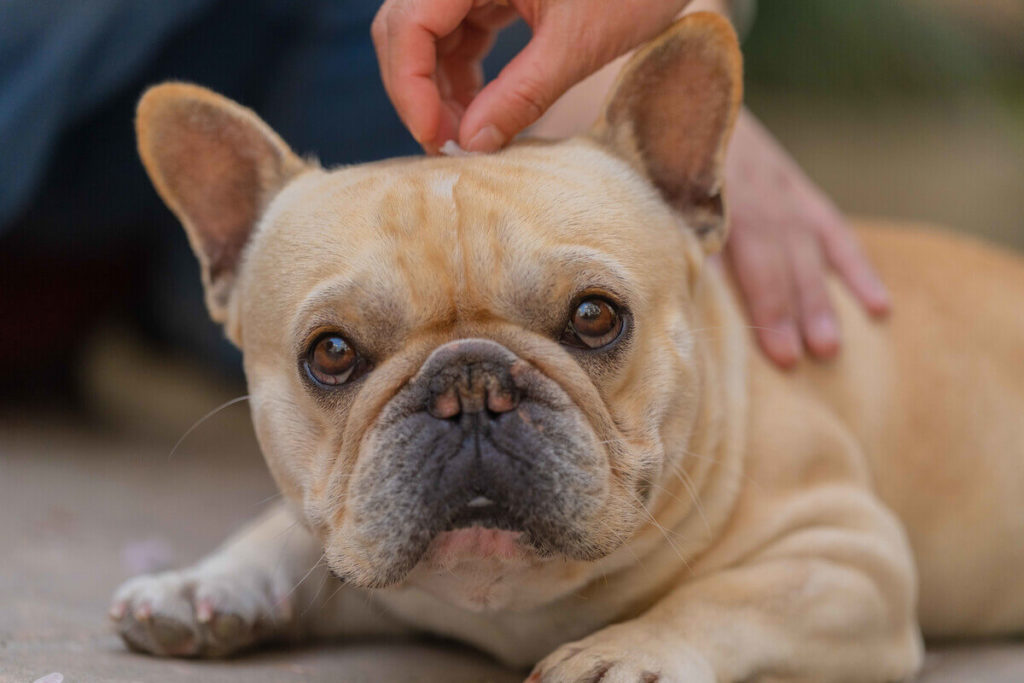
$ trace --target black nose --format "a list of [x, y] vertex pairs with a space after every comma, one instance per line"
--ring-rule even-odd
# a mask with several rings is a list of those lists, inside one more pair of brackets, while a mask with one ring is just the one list
[[431, 374], [426, 409], [434, 417], [440, 419], [451, 419], [462, 415], [486, 413], [496, 415], [514, 410], [518, 404], [519, 397], [511, 375], [511, 368], [515, 358], [500, 346], [481, 340], [469, 340], [449, 345], [429, 360]]

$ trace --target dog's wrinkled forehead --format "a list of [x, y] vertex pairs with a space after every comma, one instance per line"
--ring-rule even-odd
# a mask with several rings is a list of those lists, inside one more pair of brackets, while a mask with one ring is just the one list
[[[373, 287], [383, 292], [372, 305], [383, 306], [393, 289], [405, 290], [405, 309], [444, 321], [447, 306], [456, 315], [529, 311], [529, 302], [554, 301], [572, 281], [598, 275], [612, 281], [586, 283], [609, 288], [617, 282], [678, 284], [668, 280], [685, 271], [696, 238], [705, 254], [720, 249], [727, 230], [722, 178], [723, 156], [741, 101], [741, 61], [736, 38], [727, 21], [710, 13], [684, 18], [633, 56], [622, 72], [597, 120], [586, 135], [564, 143], [523, 142], [495, 155], [437, 159], [405, 159], [328, 172], [298, 157], [254, 112], [203, 88], [177, 82], [155, 86], [140, 99], [136, 123], [140, 155], [157, 191], [181, 221], [200, 264], [209, 312], [234, 342], [261, 330], [243, 326], [242, 316], [260, 325], [302, 304], [300, 298], [333, 277], [362, 278], [362, 291], [354, 284], [350, 300]], [[259, 321], [253, 313], [267, 308]]]
[[[592, 144], [579, 142], [556, 145], [528, 144], [498, 156], [455, 159], [417, 159], [305, 174], [284, 190], [271, 207], [253, 241], [244, 278], [247, 299], [264, 302], [273, 299], [292, 310], [297, 326], [335, 323], [315, 320], [326, 307], [350, 323], [390, 328], [369, 331], [392, 337], [403, 330], [446, 321], [502, 319], [538, 330], [561, 324], [565, 308], [556, 304], [582, 290], [597, 287], [633, 304], [649, 295], [644, 283], [653, 268], [676, 267], [682, 248], [678, 219], [634, 170]], [[280, 270], [283, 255], [287, 255], [287, 279], [273, 274]]]

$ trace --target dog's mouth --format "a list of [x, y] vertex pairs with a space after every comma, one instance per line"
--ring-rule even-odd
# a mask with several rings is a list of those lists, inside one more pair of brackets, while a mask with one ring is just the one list
[[476, 495], [452, 514], [448, 519], [447, 524], [442, 528], [443, 532], [476, 527], [495, 530], [514, 532], [522, 532], [524, 528], [524, 520], [509, 507], [484, 495]]

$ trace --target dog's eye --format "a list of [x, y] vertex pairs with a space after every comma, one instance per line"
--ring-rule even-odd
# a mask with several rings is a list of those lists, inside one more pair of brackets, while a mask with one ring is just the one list
[[615, 307], [605, 299], [598, 297], [590, 297], [578, 302], [561, 340], [563, 344], [583, 348], [596, 349], [607, 345], [616, 340], [623, 328], [623, 319]]
[[342, 337], [336, 333], [326, 333], [317, 338], [311, 346], [306, 359], [307, 368], [314, 379], [325, 385], [340, 385], [350, 378], [357, 364], [358, 356], [350, 344]]

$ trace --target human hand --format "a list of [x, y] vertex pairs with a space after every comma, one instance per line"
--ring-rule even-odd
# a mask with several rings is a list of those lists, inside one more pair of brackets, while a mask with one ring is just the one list
[[[689, 0], [506, 0], [385, 0], [374, 20], [371, 31], [385, 88], [405, 125], [426, 150], [434, 154], [446, 140], [456, 140], [468, 151], [494, 151], [510, 141], [516, 134], [538, 119], [563, 92], [607, 63], [653, 37], [669, 25]], [[498, 31], [518, 15], [534, 30], [532, 40], [501, 72], [495, 80], [483, 87], [481, 64]]]
[[746, 109], [739, 118], [726, 159], [725, 173], [730, 192], [728, 197], [732, 228], [724, 253], [733, 270], [763, 351], [777, 364], [787, 368], [798, 361], [805, 346], [813, 356], [828, 357], [837, 353], [840, 343], [840, 329], [827, 292], [825, 277], [828, 268], [832, 268], [869, 313], [883, 316], [890, 308], [889, 295], [861, 250], [855, 236], [831, 201], [803, 173], [798, 166]]

